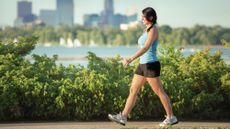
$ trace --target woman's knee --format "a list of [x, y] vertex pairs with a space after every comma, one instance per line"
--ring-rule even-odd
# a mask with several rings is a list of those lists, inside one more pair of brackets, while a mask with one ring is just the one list
[[159, 87], [155, 89], [155, 94], [156, 92], [157, 96], [160, 96], [165, 95], [165, 91], [161, 88], [160, 89]]
[[137, 95], [139, 91], [139, 89], [134, 87], [131, 87], [129, 93], [130, 91], [130, 95]]

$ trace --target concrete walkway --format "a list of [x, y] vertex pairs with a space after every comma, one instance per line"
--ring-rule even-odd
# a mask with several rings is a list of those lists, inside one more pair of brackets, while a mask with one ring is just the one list
[[[0, 123], [0, 129], [130, 129], [143, 129], [141, 128], [150, 129], [159, 128], [158, 123], [160, 122], [128, 122], [126, 126], [123, 126], [113, 122], [44, 122], [40, 123]], [[230, 129], [230, 122], [181, 122], [178, 124], [173, 126], [173, 127], [178, 128], [205, 128], [205, 129], [209, 128], [216, 129], [219, 127], [221, 127], [223, 129]]]

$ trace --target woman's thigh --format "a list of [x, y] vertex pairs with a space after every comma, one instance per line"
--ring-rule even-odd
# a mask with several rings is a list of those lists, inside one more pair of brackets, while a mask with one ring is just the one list
[[161, 81], [159, 77], [154, 77], [156, 78], [146, 78], [147, 81], [151, 87], [154, 92], [158, 95], [160, 94], [158, 93], [163, 93], [164, 92]]
[[134, 74], [131, 85], [130, 90], [130, 92], [133, 92], [138, 93], [140, 89], [144, 84], [146, 82], [146, 78], [145, 77], [140, 75]]

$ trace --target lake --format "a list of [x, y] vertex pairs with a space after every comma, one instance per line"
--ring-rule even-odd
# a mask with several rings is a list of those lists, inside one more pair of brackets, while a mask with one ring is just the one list
[[[41, 45], [37, 45], [35, 48], [27, 58], [29, 58], [30, 59], [32, 54], [42, 55], [46, 54], [47, 56], [51, 57], [54, 55], [58, 55], [59, 59], [58, 59], [57, 63], [61, 63], [66, 66], [70, 64], [78, 65], [79, 64], [85, 66], [87, 65], [87, 61], [84, 56], [87, 56], [88, 51], [95, 53], [97, 56], [102, 57], [113, 57], [117, 55], [121, 55], [123, 57], [127, 57], [133, 54], [138, 50], [138, 46], [114, 46], [110, 47], [106, 46], [96, 46], [92, 47], [86, 46], [71, 48], [66, 47], [62, 46], [49, 46], [49, 47]], [[210, 53], [214, 53], [216, 50], [220, 50], [223, 52], [222, 57], [229, 65], [230, 61], [230, 54], [229, 49], [226, 48], [221, 46], [216, 46], [214, 47], [209, 47], [211, 48]], [[201, 50], [206, 48], [204, 46], [199, 47], [195, 47], [189, 46], [183, 49], [182, 53], [184, 56], [188, 56], [193, 53]], [[160, 45], [158, 49], [161, 49]]]

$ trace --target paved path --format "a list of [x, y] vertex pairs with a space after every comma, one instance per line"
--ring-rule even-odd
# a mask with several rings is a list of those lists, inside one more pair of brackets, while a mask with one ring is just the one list
[[[158, 125], [159, 122], [128, 122], [126, 126], [124, 126], [117, 124], [113, 122], [43, 122], [41, 123], [0, 123], [0, 129], [123, 129], [127, 128], [138, 129], [143, 129], [141, 128], [150, 129], [159, 128]], [[230, 122], [181, 122], [178, 124], [173, 126], [173, 127], [186, 128], [195, 128], [193, 127], [200, 128], [210, 128], [215, 129], [219, 127], [220, 127], [223, 129], [230, 129]]]

